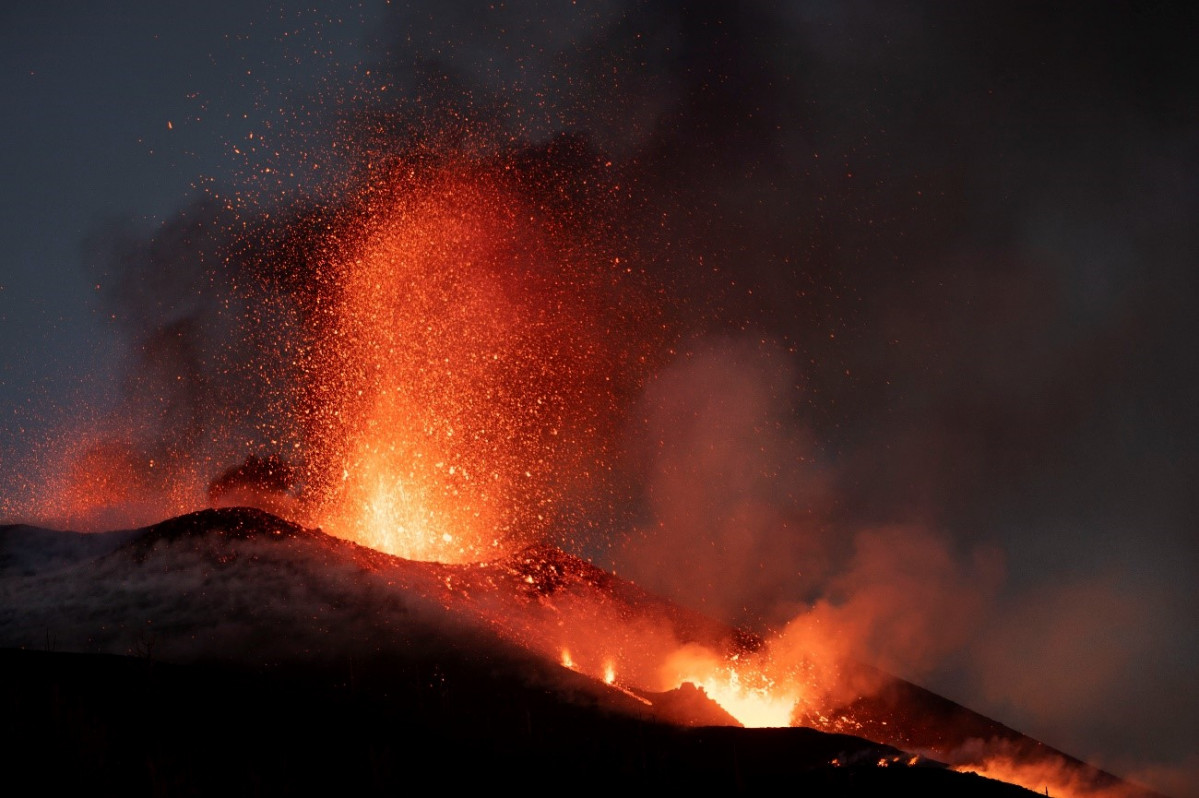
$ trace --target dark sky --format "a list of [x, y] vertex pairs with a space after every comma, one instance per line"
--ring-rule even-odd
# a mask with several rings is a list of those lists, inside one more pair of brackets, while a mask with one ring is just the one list
[[[282, 2], [260, 12], [221, 2], [172, 9], [149, 3], [54, 3], [0, 12], [4, 146], [0, 153], [0, 488], [14, 492], [25, 454], [65, 418], [117, 404], [127, 333], [108, 323], [94, 242], [116, 226], [147, 238], [197, 196], [215, 193], [265, 197], [311, 181], [328, 125], [357, 108], [355, 87], [389, 85], [388, 104], [419, 104], [435, 74], [497, 123], [534, 143], [567, 129], [628, 168], [646, 202], [639, 230], [646, 262], [689, 315], [682, 358], [648, 388], [643, 422], [652, 426], [711, 413], [710, 429], [657, 451], [661, 473], [686, 474], [712, 502], [752, 494], [770, 511], [745, 522], [754, 555], [795, 566], [808, 554], [828, 560], [827, 573], [787, 593], [787, 568], [757, 580], [797, 602], [854, 590], [872, 529], [919, 528], [908, 544], [934, 538], [965, 576], [987, 582], [987, 609], [919, 671], [933, 687], [1067, 751], [1182, 794], [1199, 795], [1199, 693], [1193, 681], [1199, 638], [1195, 436], [1199, 428], [1195, 220], [1199, 218], [1199, 111], [1194, 12], [1183, 3], [844, 2], [639, 4], [613, 1], [569, 6], [541, 1], [455, 11], [428, 4], [349, 3], [320, 13]], [[705, 591], [725, 594], [712, 609], [767, 611], [762, 595], [642, 576], [695, 602]], [[671, 505], [671, 483], [650, 478], [650, 513], [685, 526], [689, 515]], [[777, 536], [780, 522], [806, 514], [818, 518], [817, 545]], [[716, 509], [688, 527], [685, 539], [728, 546]], [[719, 444], [729, 456], [721, 465], [697, 465], [694, 452]], [[730, 482], [730, 462], [759, 477]]]

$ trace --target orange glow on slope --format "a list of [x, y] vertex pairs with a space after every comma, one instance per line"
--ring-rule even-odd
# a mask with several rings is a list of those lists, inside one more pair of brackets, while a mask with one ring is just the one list
[[610, 661], [604, 662], [603, 671], [603, 680], [605, 684], [612, 685], [616, 682], [616, 673], [614, 664]]
[[43, 453], [43, 463], [35, 480], [30, 480], [26, 496], [0, 497], [0, 511], [28, 523], [77, 531], [105, 531], [117, 528], [130, 528], [201, 508], [203, 504], [191, 488], [204, 479], [190, 463], [175, 461], [163, 463], [152, 458], [129, 441], [134, 434], [110, 424], [106, 429], [72, 429], [71, 436], [48, 442]]
[[1037, 793], [1049, 794], [1055, 798], [1124, 798], [1141, 793], [1125, 784], [1098, 785], [1084, 777], [1077, 768], [1073, 767], [1060, 758], [1051, 756], [1040, 759], [1021, 759], [1005, 753], [980, 756], [980, 761], [952, 765], [954, 771], [974, 773], [987, 778], [1020, 786]]
[[676, 687], [684, 683], [690, 683], [703, 689], [706, 694], [745, 727], [784, 727], [792, 725], [792, 718], [804, 698], [804, 692], [799, 684], [792, 680], [777, 680], [768, 676], [765, 669], [736, 658], [723, 659], [699, 646], [686, 646], [677, 651], [667, 659], [663, 667], [663, 674], [669, 684]]
[[1039, 765], [1025, 765], [1006, 758], [998, 758], [970, 764], [953, 766], [958, 772], [973, 773], [983, 777], [1019, 786], [1034, 792], [1049, 794], [1058, 798], [1083, 798], [1084, 793], [1077, 793], [1069, 788], [1068, 784], [1059, 782], [1056, 773], [1051, 770], [1047, 772]]

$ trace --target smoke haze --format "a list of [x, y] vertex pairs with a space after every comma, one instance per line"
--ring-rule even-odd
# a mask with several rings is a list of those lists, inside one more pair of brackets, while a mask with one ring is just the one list
[[[1171, 4], [854, 2], [785, 4], [529, 3], [459, 12], [410, 5], [384, 14], [367, 66], [295, 100], [294, 129], [259, 160], [311, 179], [314, 161], [335, 175], [273, 201], [261, 171], [237, 178], [254, 190], [190, 207], [153, 238], [103, 233], [89, 251], [105, 306], [130, 346], [120, 410], [87, 435], [82, 496], [94, 496], [94, 474], [128, 473], [104, 487], [147, 517], [165, 492], [180, 511], [247, 455], [287, 454], [298, 438], [288, 425], [293, 332], [312, 263], [264, 257], [280, 239], [304, 244], [343, 203], [360, 155], [405, 158], [448, 120], [508, 142], [547, 177], [530, 195], [544, 205], [587, 170], [563, 181], [563, 143], [609, 167], [624, 198], [603, 207], [601, 242], [653, 286], [662, 332], [645, 345], [652, 362], [620, 394], [623, 428], [612, 432], [595, 496], [564, 491], [560, 527], [621, 573], [726, 619], [782, 631], [783, 646], [821, 635], [843, 651], [907, 675], [1030, 734], [1122, 773], [1140, 772], [1177, 795], [1196, 795], [1199, 698], [1187, 666], [1197, 654], [1194, 438], [1198, 427], [1193, 219], [1199, 217], [1199, 125], [1192, 10]], [[350, 155], [318, 150], [338, 138]]]

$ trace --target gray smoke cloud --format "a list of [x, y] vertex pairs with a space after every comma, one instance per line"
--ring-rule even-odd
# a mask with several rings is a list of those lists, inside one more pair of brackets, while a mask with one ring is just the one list
[[[640, 230], [644, 257], [668, 284], [689, 330], [677, 359], [649, 388], [634, 427], [645, 476], [641, 519], [619, 568], [734, 619], [779, 619], [801, 605], [844, 615], [853, 607], [883, 607], [892, 592], [927, 619], [954, 608], [952, 630], [921, 654], [906, 652], [889, 614], [867, 612], [859, 652], [915, 668], [936, 686], [1078, 754], [1119, 769], [1186, 767], [1197, 713], [1181, 667], [1195, 653], [1194, 610], [1181, 596], [1194, 590], [1194, 459], [1183, 444], [1195, 431], [1194, 238], [1188, 230], [1197, 205], [1193, 59], [1181, 33], [1193, 24], [1188, 12], [1166, 6], [978, 4], [797, 3], [778, 11], [753, 4], [691, 3], [677, 9], [631, 3], [586, 20], [534, 7], [508, 8], [414, 38], [398, 36], [396, 55], [409, 56], [431, 39], [504, 42], [504, 47], [437, 48], [429, 59], [466, 85], [516, 98], [503, 119], [516, 130], [583, 129], [636, 165], [637, 187], [648, 199]], [[615, 93], [635, 109], [612, 118], [609, 100], [583, 109], [537, 82], [587, 65], [580, 52], [637, 53], [630, 90]], [[880, 533], [898, 555], [869, 568]], [[904, 551], [922, 568], [945, 579], [907, 576]], [[569, 44], [531, 32], [574, 30]], [[923, 598], [904, 588], [905, 580], [930, 587]]]
[[[537, 147], [565, 132], [612, 160], [633, 200], [619, 223], [638, 268], [662, 284], [674, 335], [670, 356], [630, 413], [620, 507], [608, 495], [579, 503], [610, 531], [575, 530], [622, 573], [729, 619], [793, 632], [818, 617], [845, 628], [845, 650], [917, 676], [931, 687], [1070, 752], [1183, 795], [1196, 795], [1199, 702], [1186, 664], [1197, 655], [1194, 435], [1199, 432], [1194, 220], [1199, 210], [1199, 108], [1190, 9], [1168, 4], [852, 2], [522, 4], [458, 11], [416, 4], [393, 11], [376, 41], [373, 62], [298, 118], [300, 149], [345, 133], [394, 152], [412, 143], [412, 119], [466, 119]], [[210, 445], [215, 428], [190, 401], [196, 391], [225, 390], [220, 350], [223, 284], [171, 258], [162, 267], [188, 289], [131, 283], [141, 351], [143, 415], [197, 451]], [[155, 310], [170, 296], [194, 312]], [[133, 441], [139, 459], [162, 441]], [[206, 479], [241, 461], [215, 462]]]

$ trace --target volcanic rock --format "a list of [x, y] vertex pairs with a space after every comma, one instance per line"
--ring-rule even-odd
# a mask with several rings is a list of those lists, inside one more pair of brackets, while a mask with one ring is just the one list
[[606, 626], [616, 642], [634, 647], [645, 639], [697, 642], [734, 654], [757, 644], [752, 637], [648, 593], [570, 554], [541, 545], [489, 564], [447, 565], [403, 560], [284, 521], [258, 509], [205, 510], [139, 530], [84, 535], [18, 526], [0, 527], [0, 657], [6, 677], [0, 693], [4, 751], [48, 788], [181, 793], [244, 791], [280, 794], [321, 788], [353, 793], [410, 789], [412, 772], [438, 772], [446, 785], [486, 788], [556, 785], [564, 792], [660, 789], [756, 793], [782, 784], [807, 794], [852, 795], [899, 789], [927, 795], [1021, 795], [1018, 788], [937, 767], [911, 751], [948, 752], [977, 735], [993, 735], [1033, 752], [1040, 744], [907, 683], [888, 678], [890, 687], [847, 708], [855, 736], [804, 729], [745, 730], [698, 688], [686, 685], [664, 694], [631, 690], [639, 678], [634, 661], [612, 679], [562, 666], [557, 644], [578, 639], [577, 655], [586, 665], [586, 625]]

